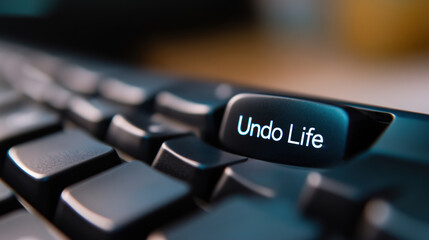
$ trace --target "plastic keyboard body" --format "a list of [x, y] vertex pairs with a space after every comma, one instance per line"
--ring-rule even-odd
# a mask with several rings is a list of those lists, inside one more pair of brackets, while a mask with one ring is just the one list
[[196, 81], [142, 71], [126, 66], [60, 54], [52, 54], [3, 42], [0, 47], [0, 239], [240, 239], [428, 239], [429, 235], [429, 148], [429, 115], [266, 91], [221, 83]]

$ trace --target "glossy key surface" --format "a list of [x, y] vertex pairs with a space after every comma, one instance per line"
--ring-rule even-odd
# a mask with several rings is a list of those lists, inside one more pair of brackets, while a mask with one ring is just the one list
[[153, 73], [139, 71], [129, 68], [109, 74], [100, 85], [100, 95], [109, 100], [123, 104], [136, 107], [151, 107], [155, 95], [160, 91], [172, 86], [175, 82], [171, 78]]
[[72, 131], [60, 132], [19, 145], [14, 147], [9, 150], [7, 159], [5, 162], [2, 174], [4, 179], [21, 195], [38, 209], [42, 213], [48, 217], [52, 216], [57, 201], [62, 190], [69, 185], [113, 166], [119, 163], [118, 157], [115, 151], [110, 147], [99, 142], [81, 131], [73, 130]]
[[183, 180], [187, 181], [192, 187], [193, 192], [197, 195], [203, 198], [208, 198], [215, 184], [226, 166], [236, 164], [245, 161], [247, 158], [223, 151], [203, 142], [194, 136], [188, 136], [175, 139], [164, 142], [157, 156], [152, 165], [156, 169]]
[[32, 239], [36, 240], [37, 239], [52, 240], [67, 239], [51, 227], [41, 221], [41, 220], [22, 209], [23, 210], [18, 210], [2, 216], [0, 218], [0, 239], [8, 240], [9, 239]]
[[314, 168], [291, 166], [252, 159], [249, 159], [245, 162], [229, 166], [225, 169], [212, 195], [212, 200], [216, 201], [230, 195], [243, 194], [253, 196], [258, 196], [268, 198], [276, 198], [278, 197], [286, 199], [292, 202], [297, 202], [301, 192], [305, 185], [306, 179], [309, 172], [316, 171]]
[[212, 139], [216, 137], [221, 117], [226, 104], [233, 95], [241, 91], [246, 91], [227, 84], [208, 83], [188, 82], [184, 82], [175, 87], [161, 92], [157, 95], [155, 104], [156, 110], [174, 119], [194, 127], [197, 134], [207, 139]]
[[143, 239], [148, 232], [162, 223], [168, 222], [190, 208], [189, 189], [187, 185], [152, 169], [142, 162], [135, 161], [126, 163], [68, 188], [63, 191], [54, 222], [72, 238], [81, 239]]
[[113, 116], [118, 113], [125, 112], [129, 110], [129, 109], [107, 101], [103, 99], [99, 98], [90, 98], [74, 97], [69, 101], [68, 106], [68, 117], [74, 122], [91, 133], [98, 138], [103, 139]]
[[152, 163], [162, 143], [167, 140], [173, 138], [181, 137], [193, 133], [188, 129], [176, 124], [169, 124], [162, 119], [155, 115], [146, 114], [142, 112], [138, 113], [130, 114], [118, 114], [114, 116], [108, 129], [106, 136], [106, 141], [130, 155], [149, 164]]
[[[423, 183], [429, 181], [429, 165], [408, 159], [397, 158], [375, 154], [362, 155], [363, 156], [344, 166], [332, 170], [325, 173], [310, 173], [307, 178], [306, 185], [301, 197], [301, 208], [306, 214], [319, 220], [325, 224], [346, 231], [353, 231], [360, 219], [360, 217], [367, 202], [373, 199], [383, 199], [395, 209], [414, 221], [423, 224], [429, 224], [429, 209], [425, 203], [429, 200], [429, 195], [420, 184], [414, 183]], [[331, 210], [335, 207], [335, 211]]]
[[54, 113], [33, 105], [24, 105], [1, 112], [0, 113], [0, 154], [2, 154], [1, 160], [9, 148], [16, 144], [51, 133], [60, 130], [62, 127], [59, 117]]
[[188, 239], [192, 240], [203, 239], [211, 240], [224, 239], [247, 239], [251, 240], [268, 239], [280, 240], [283, 239], [318, 239], [321, 235], [321, 229], [311, 221], [306, 221], [296, 210], [293, 205], [286, 201], [273, 201], [257, 199], [233, 198], [225, 201], [216, 206], [208, 213], [202, 213], [189, 218], [179, 224], [164, 228], [150, 235], [148, 239], [151, 240], [166, 239], [171, 240]]

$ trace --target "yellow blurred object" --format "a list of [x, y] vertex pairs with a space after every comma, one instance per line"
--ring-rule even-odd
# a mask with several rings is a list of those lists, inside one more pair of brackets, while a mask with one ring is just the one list
[[429, 44], [429, 0], [334, 0], [339, 15], [335, 22], [337, 21], [340, 38], [343, 39], [346, 45], [359, 54], [374, 57], [390, 57], [412, 52], [417, 52], [427, 48]]

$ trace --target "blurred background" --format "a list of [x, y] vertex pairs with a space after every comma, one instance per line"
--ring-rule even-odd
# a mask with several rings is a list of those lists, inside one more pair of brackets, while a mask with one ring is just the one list
[[17, 40], [52, 48], [63, 48], [73, 51], [126, 61], [141, 67], [202, 79], [218, 80], [252, 86], [394, 108], [429, 114], [429, 1], [425, 0], [218, 0], [148, 0], [144, 1], [112, 0], [0, 0], [0, 34], [5, 38]]

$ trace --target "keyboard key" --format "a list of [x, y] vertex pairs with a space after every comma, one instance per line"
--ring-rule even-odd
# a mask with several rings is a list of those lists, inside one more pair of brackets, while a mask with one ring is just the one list
[[[320, 221], [330, 227], [347, 232], [351, 232], [356, 226], [365, 205], [370, 199], [377, 198], [385, 199], [390, 202], [394, 202], [401, 203], [402, 208], [407, 210], [405, 213], [418, 218], [425, 214], [429, 216], [429, 207], [426, 207], [425, 200], [429, 200], [429, 196], [426, 192], [422, 190], [420, 183], [429, 182], [429, 166], [408, 160], [373, 154], [364, 155], [341, 167], [323, 174], [317, 173], [312, 173], [308, 175], [306, 186], [301, 197], [301, 207], [306, 214]], [[331, 207], [335, 205], [335, 212]], [[429, 217], [425, 218], [429, 223]]]
[[367, 113], [348, 107], [342, 107], [309, 101], [290, 98], [255, 94], [242, 94], [234, 97], [229, 103], [224, 115], [220, 135], [220, 143], [232, 152], [259, 159], [288, 164], [316, 167], [321, 166], [327, 166], [343, 162], [347, 158], [369, 146], [384, 129], [386, 125], [376, 121]]
[[230, 239], [243, 239], [250, 240], [271, 239], [275, 240], [286, 239], [319, 239], [321, 234], [321, 229], [313, 223], [301, 217], [294, 206], [286, 201], [279, 201], [255, 199], [233, 198], [225, 201], [216, 206], [208, 213], [202, 213], [170, 227], [163, 228], [151, 234], [147, 240], [159, 240], [157, 239], [174, 240], [185, 239], [192, 240], [203, 239], [207, 240]]
[[156, 110], [161, 113], [174, 119], [194, 127], [197, 134], [205, 139], [214, 141], [217, 137], [220, 122], [225, 106], [230, 98], [239, 91], [243, 91], [226, 84], [188, 82], [184, 82], [174, 88], [160, 92], [156, 98]]
[[5, 87], [0, 87], [0, 111], [3, 111], [8, 109], [13, 108], [22, 103], [22, 97], [19, 93], [12, 89]]
[[4, 164], [3, 177], [18, 193], [43, 214], [50, 218], [52, 215], [61, 192], [66, 186], [98, 173], [120, 163], [116, 152], [110, 147], [101, 143], [82, 132], [74, 130], [57, 133], [22, 144], [15, 146], [9, 150], [8, 157]]
[[14, 145], [60, 130], [62, 126], [58, 116], [47, 110], [31, 105], [23, 105], [16, 108], [0, 113], [0, 152], [1, 156], [0, 161], [2, 162], [7, 150]]
[[102, 78], [101, 74], [90, 69], [86, 67], [71, 63], [63, 65], [61, 69], [59, 69], [56, 76], [59, 83], [68, 89], [77, 93], [88, 96], [96, 95], [98, 92], [98, 88]]
[[43, 99], [44, 91], [54, 82], [52, 78], [39, 70], [28, 64], [23, 64], [23, 66], [19, 69], [19, 73], [15, 82], [18, 82], [14, 86], [17, 90], [21, 92], [28, 97], [36, 102], [43, 103]]
[[[425, 240], [429, 235], [429, 228], [428, 213], [426, 205], [428, 199], [427, 197], [421, 201], [424, 204], [420, 205], [402, 206], [402, 209], [413, 208], [419, 208], [421, 212], [418, 214], [424, 217], [415, 218], [405, 213], [399, 208], [390, 203], [386, 202], [385, 200], [377, 199], [370, 201], [365, 208], [362, 223], [358, 232], [360, 233], [360, 239], [370, 240], [403, 239]], [[423, 207], [425, 210], [421, 211]]]
[[217, 201], [220, 199], [233, 194], [243, 194], [271, 198], [280, 197], [285, 198], [292, 202], [297, 202], [300, 194], [305, 184], [308, 173], [315, 169], [295, 166], [291, 166], [258, 160], [250, 159], [245, 162], [229, 166], [226, 168], [213, 193], [212, 200]]
[[104, 139], [107, 130], [113, 116], [118, 113], [124, 112], [131, 111], [131, 110], [121, 106], [111, 103], [99, 98], [95, 98], [87, 99], [80, 97], [75, 97], [70, 100], [69, 104], [68, 117], [79, 126], [83, 128], [88, 131], [95, 136], [100, 139]]
[[137, 113], [129, 115], [118, 114], [113, 117], [106, 136], [106, 141], [116, 147], [128, 154], [140, 160], [142, 160], [149, 164], [151, 164], [157, 153], [162, 143], [168, 139], [175, 138], [191, 134], [189, 130], [177, 125], [168, 124], [155, 115], [151, 116], [143, 113]]
[[6, 186], [1, 180], [0, 182], [0, 216], [15, 209], [20, 207], [20, 205], [17, 200], [15, 196], [8, 186]]
[[41, 220], [24, 210], [18, 210], [5, 215], [0, 218], [0, 239], [4, 239], [35, 240], [41, 239], [46, 240], [51, 240], [66, 239], [64, 236], [51, 226], [44, 224]]
[[164, 76], [134, 70], [130, 69], [125, 69], [119, 72], [109, 74], [106, 78], [100, 85], [100, 95], [107, 99], [123, 104], [136, 107], [152, 107], [154, 97], [159, 91], [171, 86], [174, 82], [170, 79]]
[[144, 239], [147, 233], [162, 224], [175, 218], [185, 211], [190, 210], [191, 204], [188, 186], [183, 183], [169, 177], [152, 169], [144, 163], [137, 161], [133, 161], [119, 166], [68, 188], [63, 191], [55, 219], [55, 224], [73, 239]]
[[43, 94], [42, 99], [43, 103], [56, 110], [62, 112], [60, 113], [65, 113], [68, 108], [69, 104], [71, 100], [75, 95], [70, 91], [57, 84], [51, 84], [45, 88]]
[[170, 140], [163, 143], [159, 152], [152, 165], [153, 167], [170, 175], [186, 181], [190, 184], [194, 194], [202, 198], [206, 199], [210, 196], [211, 192], [226, 166], [245, 161], [245, 157], [240, 156], [223, 151], [205, 143], [194, 136], [189, 136]]

